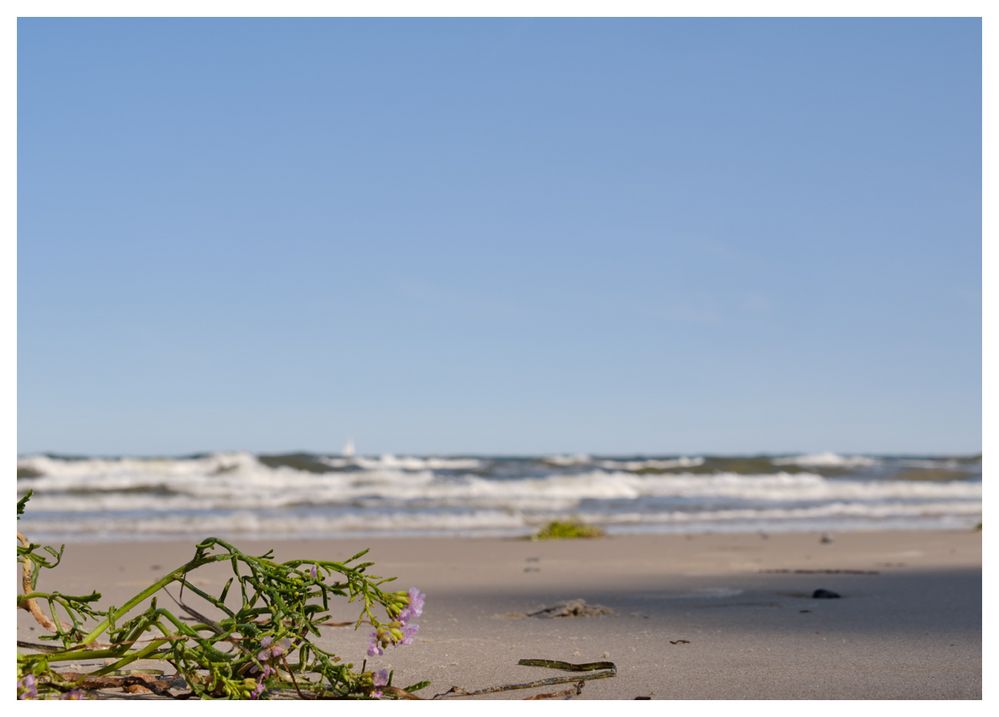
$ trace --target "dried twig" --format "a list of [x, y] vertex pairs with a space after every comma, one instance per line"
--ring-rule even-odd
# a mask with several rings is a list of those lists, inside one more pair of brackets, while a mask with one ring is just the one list
[[[39, 625], [50, 632], [58, 632], [58, 629], [49, 617], [44, 614], [34, 598], [23, 598], [18, 600], [18, 606], [31, 614]], [[22, 561], [22, 589], [25, 594], [31, 594], [34, 589], [32, 582], [32, 570], [30, 561], [26, 560]], [[18, 542], [25, 548], [30, 547], [30, 543], [24, 534], [18, 531], [17, 536]], [[63, 629], [68, 629], [67, 625], [63, 625]]]
[[537, 666], [576, 672], [592, 672], [591, 674], [579, 676], [552, 677], [523, 683], [517, 683], [485, 688], [479, 690], [469, 691], [457, 686], [453, 686], [445, 692], [436, 694], [432, 699], [440, 699], [448, 697], [465, 697], [568, 683], [582, 684], [586, 680], [602, 679], [616, 676], [616, 664], [607, 661], [577, 664], [554, 660], [530, 658], [520, 660], [517, 664], [527, 666]]
[[581, 692], [585, 684], [585, 681], [578, 681], [572, 688], [549, 693], [541, 693], [525, 698], [525, 700], [559, 699], [568, 699], [574, 696], [578, 696]]

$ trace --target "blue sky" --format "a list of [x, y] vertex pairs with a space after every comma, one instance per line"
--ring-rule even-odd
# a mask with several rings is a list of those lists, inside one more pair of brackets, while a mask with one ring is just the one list
[[352, 435], [362, 452], [667, 453], [785, 451], [978, 452], [981, 444], [981, 46], [978, 20], [29, 20], [18, 21], [18, 451], [167, 454], [206, 450], [336, 450]]

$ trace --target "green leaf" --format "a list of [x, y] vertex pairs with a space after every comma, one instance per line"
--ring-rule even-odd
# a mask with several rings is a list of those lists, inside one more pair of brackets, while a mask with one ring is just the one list
[[34, 491], [29, 490], [22, 498], [18, 500], [17, 505], [17, 513], [18, 519], [23, 515], [27, 503], [31, 497]]

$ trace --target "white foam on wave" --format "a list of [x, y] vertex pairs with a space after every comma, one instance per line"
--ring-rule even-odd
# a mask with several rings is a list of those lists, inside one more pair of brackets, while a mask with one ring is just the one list
[[[43, 473], [39, 477], [18, 479], [19, 491], [35, 490], [25, 521], [50, 533], [121, 534], [170, 534], [233, 531], [251, 534], [335, 534], [370, 531], [386, 533], [513, 530], [549, 519], [581, 514], [605, 526], [641, 529], [772, 524], [818, 525], [818, 521], [909, 521], [917, 527], [929, 521], [949, 525], [981, 513], [982, 484], [980, 480], [926, 481], [824, 477], [815, 472], [746, 474], [730, 473], [639, 473], [642, 467], [674, 469], [702, 465], [703, 458], [593, 460], [586, 455], [539, 474], [537, 460], [525, 459], [524, 477], [496, 478], [476, 473], [489, 459], [404, 457], [346, 458], [356, 470], [311, 473], [286, 466], [267, 467], [249, 453], [228, 453], [182, 459], [62, 459], [39, 456], [20, 458], [18, 466]], [[867, 458], [836, 456], [841, 462]]]
[[644, 494], [659, 497], [722, 497], [764, 501], [808, 501], [850, 499], [920, 499], [946, 497], [953, 498], [982, 499], [982, 483], [961, 481], [941, 482], [885, 480], [870, 481], [837, 479], [827, 479], [820, 475], [811, 473], [781, 473], [750, 475], [731, 473], [718, 473], [710, 475], [680, 474], [665, 476], [643, 476], [636, 479], [642, 482]]
[[99, 538], [104, 537], [155, 535], [160, 536], [178, 536], [235, 535], [280, 537], [373, 534], [439, 534], [456, 533], [478, 534], [496, 532], [524, 531], [526, 525], [523, 517], [503, 511], [481, 511], [459, 514], [442, 514], [397, 512], [372, 515], [287, 515], [263, 514], [253, 511], [234, 511], [221, 514], [196, 516], [168, 514], [139, 518], [127, 515], [114, 515], [98, 518], [87, 518], [69, 523], [59, 520], [35, 519], [29, 524], [33, 536], [68, 535]]
[[431, 457], [397, 456], [390, 454], [384, 454], [376, 458], [364, 457], [358, 457], [350, 459], [356, 466], [369, 470], [379, 470], [383, 469], [392, 470], [422, 471], [427, 470], [466, 470], [473, 471], [481, 469], [484, 464], [483, 460], [472, 458]]
[[599, 467], [614, 471], [618, 470], [631, 471], [640, 471], [645, 469], [660, 470], [670, 470], [680, 468], [691, 468], [703, 465], [706, 460], [702, 457], [682, 457], [674, 459], [617, 460], [609, 459], [596, 463]]
[[845, 456], [830, 452], [775, 458], [770, 461], [775, 465], [796, 465], [804, 467], [829, 467], [846, 468], [875, 466], [881, 462], [877, 459], [865, 456]]
[[947, 502], [912, 504], [865, 504], [838, 502], [817, 506], [788, 508], [752, 509], [732, 509], [697, 511], [677, 511], [623, 512], [611, 514], [591, 512], [579, 514], [582, 520], [606, 525], [724, 523], [732, 521], [782, 521], [837, 517], [880, 519], [903, 517], [978, 516], [982, 513], [979, 505], [963, 502]]
[[764, 504], [792, 502], [963, 500], [980, 504], [983, 485], [977, 481], [953, 481], [949, 482], [827, 479], [814, 473], [744, 475], [735, 473], [644, 475], [627, 472], [592, 471], [575, 473], [557, 473], [538, 478], [493, 480], [470, 474], [442, 478], [429, 471], [382, 470], [345, 473], [310, 474], [284, 467], [271, 469], [254, 463], [241, 470], [206, 476], [189, 473], [174, 475], [167, 482], [160, 473], [133, 475], [116, 473], [84, 479], [65, 475], [43, 476], [29, 481], [36, 494], [31, 503], [34, 510], [73, 511], [264, 509], [294, 506], [415, 505], [420, 511], [437, 507], [500, 508], [515, 510], [572, 510], [584, 501], [636, 501], [643, 498], [746, 501]]
[[548, 464], [559, 467], [566, 467], [588, 465], [593, 461], [592, 457], [586, 454], [564, 454], [562, 455], [552, 455], [544, 457], [543, 461]]
[[30, 456], [18, 458], [17, 467], [37, 471], [45, 476], [84, 479], [120, 477], [130, 479], [142, 476], [153, 476], [167, 478], [190, 476], [203, 476], [218, 473], [245, 469], [260, 465], [255, 456], [247, 452], [231, 452], [188, 458], [110, 458], [65, 459], [46, 456]]
[[[29, 521], [32, 536], [71, 536], [82, 539], [106, 539], [149, 536], [169, 537], [219, 535], [239, 535], [253, 537], [288, 537], [365, 535], [439, 535], [454, 534], [469, 535], [526, 534], [560, 514], [551, 512], [524, 514], [498, 510], [484, 510], [461, 513], [416, 513], [401, 511], [374, 514], [296, 515], [238, 510], [213, 515], [180, 515], [168, 513], [141, 518], [129, 515], [89, 517], [71, 522], [40, 517]], [[739, 509], [688, 512], [682, 511], [630, 512], [612, 514], [589, 512], [577, 514], [581, 519], [617, 533], [638, 532], [708, 532], [734, 529], [815, 529], [839, 526], [860, 529], [867, 527], [968, 527], [981, 518], [980, 508], [964, 503], [943, 502], [918, 505], [864, 505], [841, 503], [803, 508]]]

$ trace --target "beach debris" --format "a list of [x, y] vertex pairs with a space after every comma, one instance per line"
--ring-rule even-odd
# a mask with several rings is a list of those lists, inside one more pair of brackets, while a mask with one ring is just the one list
[[834, 542], [832, 537], [828, 533], [823, 533], [819, 540], [820, 544], [830, 544]]
[[96, 675], [66, 671], [60, 673], [60, 677], [75, 684], [78, 689], [89, 691], [119, 689], [131, 694], [142, 693], [150, 693], [165, 697], [180, 698], [187, 696], [191, 693], [174, 692], [186, 688], [186, 682], [180, 677], [165, 678], [136, 671], [128, 674], [104, 675]]
[[685, 639], [679, 639], [677, 640], [669, 640], [670, 644], [675, 645], [690, 644], [690, 641]]
[[526, 617], [549, 618], [554, 618], [609, 615], [613, 613], [613, 609], [599, 605], [589, 605], [582, 599], [574, 599], [566, 602], [557, 604], [534, 612], [526, 613]]
[[613, 662], [607, 661], [599, 661], [587, 663], [571, 663], [563, 661], [538, 658], [525, 658], [518, 661], [517, 665], [526, 666], [531, 666], [551, 668], [566, 671], [579, 672], [599, 670], [616, 670], [616, 666]]
[[549, 693], [541, 693], [525, 698], [526, 700], [559, 699], [568, 699], [581, 693], [585, 683], [584, 681], [577, 681], [572, 688]]
[[[561, 684], [572, 683], [578, 694], [582, 691], [583, 681], [608, 678], [616, 676], [616, 666], [613, 662], [601, 661], [586, 663], [571, 663], [563, 661], [535, 658], [526, 658], [518, 661], [517, 665], [543, 667], [572, 672], [587, 672], [591, 674], [571, 676], [546, 678], [527, 682], [510, 684], [470, 691], [454, 685], [446, 691], [436, 695], [431, 699], [442, 699], [450, 697], [465, 697]], [[534, 699], [550, 698], [538, 695]], [[552, 695], [566, 696], [565, 692]]]
[[812, 599], [837, 599], [842, 597], [840, 594], [830, 590], [820, 588], [815, 590], [812, 594]]
[[567, 521], [551, 521], [530, 539], [535, 540], [580, 539], [588, 539], [605, 537], [605, 531], [598, 527], [589, 525], [578, 520], [571, 520]]

